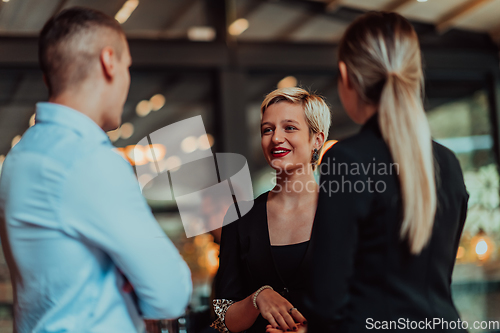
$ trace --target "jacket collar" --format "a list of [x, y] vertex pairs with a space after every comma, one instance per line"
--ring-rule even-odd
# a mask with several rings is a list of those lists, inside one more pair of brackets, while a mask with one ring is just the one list
[[368, 119], [363, 125], [361, 129], [361, 132], [367, 131], [371, 131], [376, 133], [377, 135], [381, 137], [382, 135], [380, 130], [379, 121], [379, 117], [378, 112], [377, 112]]

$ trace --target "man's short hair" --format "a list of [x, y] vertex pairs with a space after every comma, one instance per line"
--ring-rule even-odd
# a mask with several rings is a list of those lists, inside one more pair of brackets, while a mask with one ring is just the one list
[[[96, 10], [80, 7], [73, 7], [62, 11], [50, 19], [42, 29], [39, 40], [39, 62], [46, 79], [50, 96], [57, 96], [67, 88], [77, 85], [87, 77], [92, 67], [99, 58], [100, 53], [106, 42], [113, 38], [116, 53], [119, 58], [124, 48], [116, 36], [125, 36], [119, 23], [113, 18]], [[105, 31], [104, 30], [108, 29], [117, 34], [110, 34]]]

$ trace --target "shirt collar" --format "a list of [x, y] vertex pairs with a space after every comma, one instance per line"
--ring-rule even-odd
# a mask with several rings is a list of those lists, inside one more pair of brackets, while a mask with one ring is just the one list
[[72, 108], [59, 104], [47, 102], [40, 102], [36, 104], [36, 110], [35, 123], [54, 123], [70, 129], [76, 132], [86, 139], [98, 143], [110, 143], [109, 137], [107, 135], [93, 120], [84, 114]]

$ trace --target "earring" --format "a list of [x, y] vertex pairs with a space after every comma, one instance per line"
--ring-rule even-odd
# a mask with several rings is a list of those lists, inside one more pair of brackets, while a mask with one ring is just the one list
[[316, 148], [313, 151], [312, 158], [312, 162], [315, 163], [319, 160], [319, 156], [318, 151]]

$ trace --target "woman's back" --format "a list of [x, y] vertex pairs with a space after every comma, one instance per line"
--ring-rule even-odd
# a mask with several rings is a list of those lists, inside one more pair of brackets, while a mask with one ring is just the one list
[[[380, 328], [402, 331], [412, 328], [408, 325], [421, 325], [418, 329], [438, 330], [444, 327], [437, 320], [458, 322], [459, 317], [451, 299], [450, 284], [458, 243], [464, 222], [468, 196], [465, 188], [459, 163], [451, 151], [434, 142], [433, 147], [436, 166], [438, 205], [431, 238], [427, 246], [417, 255], [410, 254], [408, 242], [401, 239], [402, 209], [403, 205], [398, 175], [400, 167], [393, 162], [389, 148], [382, 138], [376, 114], [364, 126], [359, 134], [336, 145], [323, 157], [324, 164], [320, 167], [322, 191], [318, 205], [318, 221], [313, 230], [312, 273], [309, 303], [318, 316], [310, 319], [310, 332], [331, 331], [334, 327], [340, 332], [361, 332]], [[338, 182], [340, 191], [333, 193]], [[342, 257], [331, 262], [333, 255]]]

